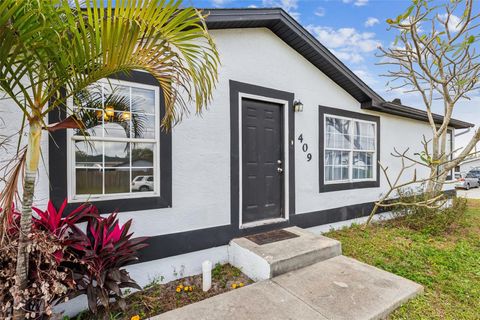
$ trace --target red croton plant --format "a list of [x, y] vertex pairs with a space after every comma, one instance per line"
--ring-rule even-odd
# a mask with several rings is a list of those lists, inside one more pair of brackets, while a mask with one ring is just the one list
[[[32, 242], [29, 259], [29, 288], [21, 293], [24, 303], [22, 307], [26, 309], [28, 318], [46, 318], [52, 315], [52, 306], [82, 294], [87, 294], [89, 309], [94, 313], [98, 313], [98, 306], [102, 306], [104, 310], [108, 310], [113, 299], [122, 307], [126, 307], [122, 295], [121, 288], [134, 288], [141, 289], [122, 267], [138, 259], [138, 251], [146, 246], [145, 242], [146, 238], [132, 238], [133, 233], [129, 232], [131, 225], [131, 219], [121, 226], [115, 212], [103, 218], [95, 207], [89, 203], [81, 205], [69, 213], [65, 212], [67, 205], [65, 200], [58, 211], [50, 201], [45, 211], [33, 207], [37, 216], [34, 217], [31, 235]], [[0, 248], [0, 318], [9, 318], [12, 313], [13, 298], [12, 294], [15, 283], [16, 247], [20, 214], [15, 210], [11, 210], [11, 215], [7, 220], [9, 224], [7, 244]]]

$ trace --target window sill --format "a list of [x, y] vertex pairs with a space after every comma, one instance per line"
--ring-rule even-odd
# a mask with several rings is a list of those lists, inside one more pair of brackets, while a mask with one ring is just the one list
[[377, 180], [375, 179], [362, 179], [358, 180], [346, 180], [328, 181], [324, 181], [324, 185], [329, 185], [346, 184], [356, 183], [365, 182], [374, 182]]
[[334, 183], [321, 184], [320, 187], [320, 193], [348, 190], [367, 188], [374, 188], [379, 187], [379, 181], [377, 180], [366, 180], [362, 181]]
[[78, 195], [71, 197], [69, 197], [68, 202], [71, 203], [82, 203], [86, 202], [107, 201], [118, 200], [139, 199], [146, 198], [159, 197], [159, 194], [155, 192], [140, 192], [136, 193], [123, 193], [108, 195], [104, 195], [98, 196], [92, 195], [88, 196], [82, 195]]

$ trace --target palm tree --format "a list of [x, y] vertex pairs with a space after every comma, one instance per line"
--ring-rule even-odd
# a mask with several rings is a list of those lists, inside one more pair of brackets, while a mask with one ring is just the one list
[[[158, 80], [164, 95], [166, 112], [161, 124], [167, 129], [180, 120], [190, 101], [199, 113], [210, 100], [217, 78], [217, 70], [219, 62], [218, 53], [205, 25], [205, 15], [193, 8], [181, 8], [181, 0], [51, 0], [47, 1], [29, 0], [1, 0], [0, 6], [0, 87], [24, 114], [28, 136], [24, 167], [21, 217], [16, 274], [15, 312], [14, 319], [24, 319], [25, 311], [22, 307], [22, 291], [26, 288], [28, 277], [28, 237], [32, 222], [32, 204], [41, 150], [42, 131], [47, 127], [45, 119], [49, 112], [66, 104], [66, 99], [71, 98], [97, 81], [116, 73], [139, 69], [149, 72]], [[64, 129], [72, 124], [64, 123]]]

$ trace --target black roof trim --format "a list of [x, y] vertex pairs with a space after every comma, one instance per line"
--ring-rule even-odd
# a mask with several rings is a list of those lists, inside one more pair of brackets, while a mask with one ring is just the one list
[[[234, 9], [227, 9], [202, 9], [208, 14], [207, 25], [209, 29], [257, 28], [264, 27], [269, 29], [290, 46], [309, 61], [362, 104], [362, 108], [392, 114], [423, 121], [428, 121], [427, 112], [410, 107], [394, 104], [387, 102], [356, 75], [344, 64], [337, 58], [311, 34], [281, 8], [248, 8]], [[465, 128], [475, 126], [472, 124], [458, 120], [452, 119], [449, 125], [455, 128]], [[442, 116], [434, 115], [435, 120], [441, 122]]]
[[[362, 108], [370, 110], [382, 112], [409, 118], [428, 122], [428, 116], [426, 111], [403, 105], [391, 102], [384, 102], [378, 105], [362, 105]], [[471, 127], [474, 127], [474, 124], [456, 119], [451, 119], [449, 125], [451, 127], [458, 129], [463, 129]], [[443, 116], [437, 114], [433, 114], [434, 122], [438, 124], [442, 124], [443, 120]]]
[[281, 8], [266, 9], [262, 8], [250, 8], [246, 9], [205, 9], [209, 14], [207, 21], [207, 25], [209, 29], [250, 28], [266, 27], [308, 60], [335, 82], [343, 88], [357, 100], [363, 102], [372, 100], [381, 102], [383, 99], [359, 78], [339, 60], [311, 34]]

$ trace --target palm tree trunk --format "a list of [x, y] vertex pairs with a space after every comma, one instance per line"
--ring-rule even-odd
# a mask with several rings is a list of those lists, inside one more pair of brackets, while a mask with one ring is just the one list
[[27, 288], [28, 282], [29, 258], [29, 254], [27, 249], [30, 242], [29, 235], [31, 231], [32, 221], [32, 205], [37, 171], [39, 163], [41, 136], [42, 130], [40, 122], [36, 119], [33, 119], [30, 124], [27, 149], [25, 167], [25, 175], [23, 188], [22, 205], [22, 209], [20, 223], [20, 229], [17, 255], [16, 276], [15, 280], [16, 284], [16, 291], [14, 295], [14, 309], [13, 320], [25, 319], [25, 311], [24, 307], [26, 302], [23, 296], [23, 291]]

